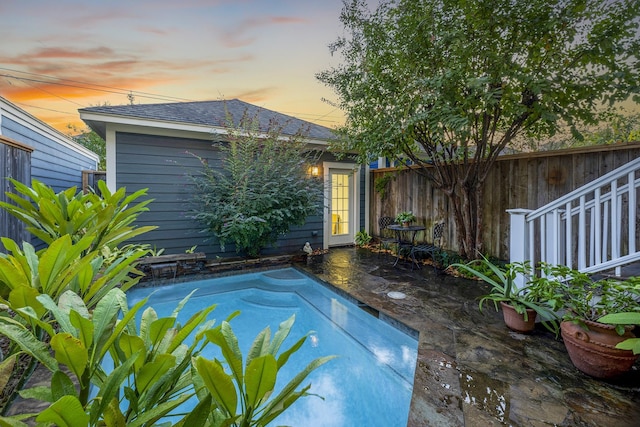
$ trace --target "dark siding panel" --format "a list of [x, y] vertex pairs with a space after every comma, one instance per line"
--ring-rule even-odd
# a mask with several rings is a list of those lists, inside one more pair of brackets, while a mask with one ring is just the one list
[[[156, 225], [158, 229], [140, 237], [139, 242], [149, 244], [159, 249], [164, 248], [166, 254], [181, 253], [195, 245], [212, 260], [217, 256], [236, 256], [234, 245], [228, 245], [223, 253], [215, 237], [200, 232], [202, 225], [188, 218], [189, 204], [192, 185], [187, 181], [186, 174], [199, 171], [201, 166], [199, 160], [190, 153], [206, 158], [210, 165], [219, 164], [221, 157], [219, 149], [214, 142], [208, 141], [127, 133], [117, 133], [116, 137], [117, 187], [126, 187], [129, 193], [144, 188], [148, 188], [148, 196], [155, 200], [149, 205], [150, 211], [140, 215], [138, 225]], [[285, 253], [299, 253], [307, 241], [315, 249], [322, 247], [323, 217], [320, 213], [309, 218], [303, 226], [293, 227], [288, 234], [279, 238], [275, 246], [265, 248], [263, 255]], [[364, 203], [364, 172], [360, 179], [362, 192], [359, 202], [362, 207]], [[320, 161], [337, 161], [332, 155], [324, 153]], [[364, 224], [364, 207], [361, 208], [360, 223]]]

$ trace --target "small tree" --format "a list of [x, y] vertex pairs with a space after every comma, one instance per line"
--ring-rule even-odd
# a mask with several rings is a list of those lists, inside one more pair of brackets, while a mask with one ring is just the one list
[[360, 161], [367, 162], [379, 156], [408, 158], [448, 196], [453, 210], [461, 255], [474, 258], [481, 251], [483, 186], [490, 169], [499, 154], [519, 136], [543, 137], [567, 126], [577, 135], [579, 124], [595, 125], [604, 104], [613, 105], [640, 91], [638, 18], [640, 11], [639, 0], [600, 1], [591, 0], [383, 0], [374, 12], [369, 12], [366, 0], [346, 0], [341, 17], [347, 36], [337, 40], [330, 48], [342, 55], [343, 64], [318, 74], [318, 79], [335, 90], [339, 98], [338, 106], [346, 112], [346, 124], [341, 130], [345, 137], [338, 148], [360, 151]]
[[210, 165], [206, 159], [197, 156], [203, 165], [200, 173], [188, 175], [194, 184], [192, 217], [204, 225], [204, 231], [213, 233], [218, 239], [223, 251], [227, 242], [235, 243], [236, 251], [255, 258], [266, 245], [274, 244], [279, 236], [286, 234], [292, 225], [302, 225], [308, 216], [318, 213], [321, 207], [323, 188], [321, 179], [308, 175], [308, 169], [317, 159], [317, 155], [306, 147], [303, 128], [294, 135], [282, 135], [283, 125], [271, 121], [266, 131], [260, 131], [256, 117], [252, 117], [245, 113], [236, 127], [228, 118], [229, 141], [220, 144], [223, 159], [219, 167]]

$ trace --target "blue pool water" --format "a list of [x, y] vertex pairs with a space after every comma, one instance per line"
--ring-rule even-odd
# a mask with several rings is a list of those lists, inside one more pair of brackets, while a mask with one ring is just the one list
[[[283, 386], [296, 374], [315, 358], [328, 355], [338, 356], [312, 373], [301, 385], [312, 384], [309, 392], [323, 397], [308, 396], [300, 399], [271, 424], [312, 427], [351, 426], [407, 426], [417, 352], [416, 339], [365, 312], [349, 301], [294, 269], [283, 269], [151, 288], [140, 288], [129, 291], [129, 301], [132, 305], [151, 294], [148, 304], [155, 309], [160, 317], [169, 315], [183, 297], [193, 290], [197, 289], [177, 319], [183, 322], [195, 312], [213, 304], [218, 305], [209, 317], [217, 319], [216, 325], [231, 313], [240, 309], [241, 314], [229, 322], [239, 339], [241, 350], [246, 354], [255, 336], [269, 324], [274, 334], [280, 323], [295, 314], [296, 320], [290, 335], [281, 348], [286, 349], [307, 332], [313, 331], [303, 346], [284, 367], [289, 370], [279, 374], [277, 388]], [[208, 358], [219, 357], [215, 346], [209, 345], [204, 355]]]

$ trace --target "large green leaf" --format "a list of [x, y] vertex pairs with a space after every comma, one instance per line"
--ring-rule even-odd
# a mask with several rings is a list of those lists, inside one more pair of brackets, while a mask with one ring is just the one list
[[285, 386], [278, 395], [271, 399], [264, 409], [265, 416], [273, 411], [278, 411], [286, 402], [290, 405], [292, 403], [290, 399], [295, 395], [295, 399], [305, 394], [297, 395], [295, 390], [306, 378], [309, 374], [319, 367], [336, 357], [337, 356], [325, 356], [314, 360], [306, 366], [304, 370], [300, 372], [291, 380]]
[[94, 340], [96, 344], [93, 351], [99, 350], [99, 357], [102, 358], [107, 350], [102, 344], [109, 339], [112, 334], [117, 315], [120, 309], [116, 294], [123, 292], [118, 289], [112, 289], [95, 307], [92, 320], [94, 327]]
[[0, 361], [0, 392], [1, 394], [9, 380], [14, 367], [17, 356], [18, 355], [14, 354], [7, 357], [4, 360]]
[[119, 366], [114, 369], [107, 377], [103, 383], [99, 391], [96, 399], [94, 399], [90, 409], [90, 421], [93, 426], [98, 420], [112, 400], [117, 397], [124, 383], [130, 374], [130, 371], [137, 358], [137, 354], [126, 360]]
[[54, 401], [59, 399], [64, 396], [67, 395], [77, 396], [77, 392], [73, 381], [69, 377], [68, 375], [61, 371], [56, 371], [53, 375], [51, 381], [51, 389], [50, 393]]
[[158, 354], [154, 360], [143, 365], [135, 375], [136, 387], [139, 394], [144, 394], [151, 385], [160, 380], [161, 377], [177, 364], [175, 356], [168, 354]]
[[6, 336], [10, 339], [26, 352], [37, 359], [39, 361], [51, 371], [54, 372], [58, 369], [58, 362], [49, 354], [49, 348], [29, 331], [15, 324], [7, 324], [5, 319], [0, 319], [0, 333]]
[[138, 357], [134, 365], [134, 371], [136, 372], [143, 366], [145, 359], [146, 354], [145, 351], [145, 343], [139, 336], [131, 335], [124, 333], [121, 334], [119, 339], [118, 344], [124, 355], [126, 359], [130, 358], [133, 354], [138, 354]]
[[166, 317], [155, 320], [150, 326], [149, 331], [149, 336], [151, 343], [152, 347], [158, 347], [164, 338], [168, 331], [172, 328], [175, 323], [176, 319], [172, 317]]
[[171, 353], [188, 338], [188, 337], [206, 318], [208, 314], [216, 308], [216, 305], [211, 305], [205, 309], [201, 310], [193, 315], [179, 330], [172, 340], [170, 344], [166, 350], [166, 352]]
[[226, 417], [233, 417], [236, 413], [238, 401], [236, 388], [233, 382], [232, 376], [226, 374], [220, 364], [198, 356], [195, 360], [195, 366], [198, 373], [211, 395], [218, 405], [225, 413]]
[[36, 419], [37, 422], [44, 423], [52, 423], [59, 427], [87, 427], [89, 421], [89, 417], [85, 412], [79, 400], [74, 396], [67, 395], [55, 402], [41, 413]]
[[94, 332], [93, 325], [92, 321], [84, 317], [74, 310], [70, 311], [70, 321], [73, 326], [77, 329], [77, 336], [80, 340], [83, 346], [88, 349], [92, 347], [93, 341], [93, 336]]
[[239, 347], [237, 338], [230, 325], [227, 321], [223, 321], [220, 326], [205, 332], [206, 337], [213, 343], [219, 346], [222, 352], [224, 359], [228, 364], [237, 383], [242, 384], [244, 383], [243, 378], [242, 354]]
[[46, 312], [46, 310], [42, 304], [35, 298], [40, 294], [37, 289], [27, 286], [19, 286], [13, 288], [9, 295], [9, 302], [13, 310], [24, 307], [32, 307], [36, 314], [37, 318], [41, 318]]
[[[47, 386], [42, 385], [40, 386], [36, 386], [26, 389], [21, 390], [17, 393], [24, 399], [33, 399], [51, 403], [55, 402], [57, 399], [53, 397], [51, 388]], [[55, 372], [60, 372], [59, 370]]]
[[278, 370], [276, 361], [274, 355], [269, 354], [253, 359], [247, 366], [245, 374], [245, 389], [248, 407], [256, 408], [258, 405], [268, 393], [272, 392], [275, 386]]
[[278, 330], [274, 335], [273, 339], [269, 348], [269, 353], [275, 356], [279, 350], [281, 346], [284, 341], [288, 336], [295, 321], [295, 313], [290, 318], [280, 323]]
[[147, 425], [156, 425], [155, 422], [166, 416], [168, 414], [193, 396], [191, 393], [184, 393], [172, 400], [158, 405], [151, 409], [137, 415], [136, 419], [127, 422], [127, 427], [137, 427]]
[[606, 315], [597, 320], [603, 323], [617, 324], [628, 325], [640, 325], [640, 312], [626, 312], [622, 313], [615, 313]]
[[87, 367], [89, 357], [87, 348], [83, 345], [81, 341], [68, 333], [60, 333], [51, 338], [51, 346], [55, 353], [55, 357], [58, 362], [67, 365], [79, 380]]

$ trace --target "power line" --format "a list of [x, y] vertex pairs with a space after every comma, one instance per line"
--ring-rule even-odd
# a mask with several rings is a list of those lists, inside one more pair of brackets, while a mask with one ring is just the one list
[[[182, 102], [196, 102], [190, 99], [157, 94], [146, 92], [130, 90], [104, 85], [97, 84], [76, 80], [59, 78], [42, 74], [28, 72], [4, 67], [0, 67], [0, 70], [27, 75], [32, 77], [26, 77], [13, 74], [4, 73], [0, 73], [0, 77], [17, 80], [29, 85], [34, 88], [79, 106], [84, 107], [83, 105], [50, 92], [29, 83], [39, 83], [76, 88], [98, 92], [108, 93], [130, 97], [132, 94], [136, 97], [169, 102], [181, 101]], [[299, 118], [306, 116], [310, 120], [334, 123], [338, 122], [336, 120], [324, 119], [339, 108], [335, 108], [325, 114], [317, 114], [293, 112], [282, 112], [280, 113], [293, 115]], [[47, 110], [47, 108], [31, 106], [32, 107]], [[61, 111], [51, 110], [54, 111], [62, 113]]]

